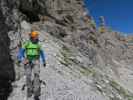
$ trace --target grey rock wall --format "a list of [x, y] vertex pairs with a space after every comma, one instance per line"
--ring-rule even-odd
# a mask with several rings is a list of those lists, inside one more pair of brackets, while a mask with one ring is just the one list
[[[0, 23], [0, 99], [3, 100], [7, 100], [7, 98], [12, 90], [12, 88], [11, 84], [15, 79], [15, 73], [13, 61], [11, 58], [10, 53], [10, 48], [9, 50], [10, 44], [10, 40], [8, 36], [8, 32], [13, 28], [9, 25], [7, 25], [6, 20], [6, 16], [3, 14], [7, 12], [4, 10], [8, 10], [7, 9], [3, 9], [1, 5], [0, 8], [0, 20], [1, 18]], [[0, 1], [0, 5], [4, 4], [3, 3], [3, 1]]]

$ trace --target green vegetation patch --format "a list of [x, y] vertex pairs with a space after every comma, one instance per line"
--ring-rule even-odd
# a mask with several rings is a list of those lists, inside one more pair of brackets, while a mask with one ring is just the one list
[[89, 68], [82, 66], [81, 66], [79, 70], [83, 75], [87, 76], [92, 75], [93, 76], [96, 72], [93, 68]]
[[61, 51], [60, 51], [63, 57], [62, 58], [61, 56], [62, 60], [60, 60], [60, 63], [66, 66], [72, 65], [72, 59], [71, 58], [72, 54], [70, 50], [71, 49], [69, 49], [65, 46], [63, 46]]
[[125, 96], [123, 97], [128, 99], [126, 100], [133, 100], [133, 94], [132, 94], [127, 90], [125, 89], [116, 82], [114, 81], [110, 81], [110, 85], [117, 90], [117, 91], [120, 95]]

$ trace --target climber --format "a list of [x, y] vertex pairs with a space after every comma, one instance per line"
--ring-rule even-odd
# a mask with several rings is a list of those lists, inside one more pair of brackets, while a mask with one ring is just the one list
[[[40, 57], [41, 59], [44, 67], [46, 66], [45, 57], [45, 56], [40, 44], [37, 42], [39, 42], [38, 35], [39, 37], [39, 33], [35, 31], [33, 31], [29, 34], [30, 38], [28, 42], [27, 40], [24, 44], [23, 43], [21, 49], [19, 50], [18, 57], [19, 62], [23, 62], [25, 66], [26, 78], [27, 93], [27, 97], [31, 97], [33, 92], [34, 96], [34, 100], [39, 100], [39, 98], [41, 90], [40, 83], [41, 85], [39, 76], [40, 70]], [[34, 75], [33, 73], [34, 78], [32, 82], [32, 69], [34, 73]]]

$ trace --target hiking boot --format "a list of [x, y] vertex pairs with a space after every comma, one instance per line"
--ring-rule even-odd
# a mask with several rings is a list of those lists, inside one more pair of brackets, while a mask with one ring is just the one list
[[29, 98], [32, 97], [32, 93], [27, 93], [27, 97]]
[[34, 96], [34, 100], [40, 100], [39, 97], [40, 96]]
[[27, 91], [27, 97], [31, 97], [33, 92], [32, 90], [28, 88]]

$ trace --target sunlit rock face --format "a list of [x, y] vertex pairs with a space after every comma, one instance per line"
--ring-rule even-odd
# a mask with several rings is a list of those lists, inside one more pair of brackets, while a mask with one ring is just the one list
[[[133, 98], [132, 95], [133, 88], [132, 87], [133, 82], [130, 78], [132, 77], [132, 67], [133, 55], [132, 50], [127, 48], [127, 45], [122, 43], [119, 39], [121, 35], [115, 32], [106, 30], [107, 31], [101, 34], [96, 28], [94, 22], [92, 18], [85, 9], [83, 0], [11, 0], [0, 0], [0, 39], [0, 100], [7, 100], [8, 95], [10, 100], [24, 100], [25, 95], [26, 91], [21, 91], [21, 87], [23, 86], [25, 78], [24, 76], [16, 63], [17, 47], [21, 41], [23, 41], [29, 38], [27, 34], [33, 27], [40, 32], [40, 41], [43, 45], [42, 46], [45, 51], [47, 56], [46, 60], [47, 62], [47, 66], [45, 70], [41, 66], [41, 79], [46, 81], [47, 86], [42, 87], [42, 93], [41, 98], [44, 99], [44, 98], [54, 100], [53, 98], [60, 100], [111, 100], [128, 100]], [[15, 79], [15, 87], [12, 87], [11, 84]], [[40, 19], [47, 16], [46, 22]], [[13, 89], [14, 90], [10, 96], [9, 95]], [[87, 16], [84, 14], [88, 14]]]

